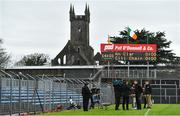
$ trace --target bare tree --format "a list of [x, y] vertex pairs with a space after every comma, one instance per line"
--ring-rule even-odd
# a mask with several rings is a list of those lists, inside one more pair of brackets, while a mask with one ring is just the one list
[[0, 41], [0, 68], [5, 68], [6, 67], [8, 62], [9, 62], [10, 56], [6, 53], [4, 47], [3, 49], [1, 45], [3, 42], [1, 38]]
[[48, 55], [41, 53], [32, 53], [34, 54], [30, 54], [25, 56], [19, 61], [14, 65], [19, 66], [41, 66], [46, 64], [47, 62], [48, 64], [50, 60], [48, 59], [50, 59]]

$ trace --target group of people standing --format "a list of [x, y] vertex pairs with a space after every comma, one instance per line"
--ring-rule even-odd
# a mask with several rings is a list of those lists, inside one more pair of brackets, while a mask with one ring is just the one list
[[[118, 80], [114, 80], [113, 82], [115, 97], [115, 110], [119, 110], [119, 106], [122, 99], [122, 109], [125, 110], [129, 110], [129, 102], [131, 98], [132, 104], [132, 108], [139, 110], [141, 110], [141, 101], [144, 101], [144, 108], [151, 108], [152, 104], [151, 97], [152, 89], [149, 83], [149, 81], [146, 81], [143, 86], [139, 86], [141, 85], [136, 81], [132, 82], [134, 83], [129, 83], [129, 81]], [[89, 101], [91, 98], [91, 107], [94, 108], [93, 96], [94, 95], [92, 94], [97, 92], [93, 92], [95, 88], [93, 88], [90, 90], [88, 86], [88, 83], [84, 83], [86, 84], [82, 87], [83, 105], [83, 109], [84, 111], [88, 111]], [[100, 94], [98, 98], [99, 100], [100, 98]], [[100, 89], [99, 90], [100, 92]]]
[[131, 84], [127, 81], [119, 80], [114, 80], [113, 82], [115, 97], [115, 110], [119, 110], [119, 107], [121, 100], [122, 97], [122, 109], [125, 110], [129, 110], [129, 102], [131, 97], [132, 105], [132, 106], [134, 109], [141, 110], [141, 102], [143, 99], [144, 103], [144, 108], [151, 108], [152, 104], [151, 97], [152, 89], [148, 81], [146, 81], [144, 85], [142, 87], [137, 83], [139, 82], [135, 81]]

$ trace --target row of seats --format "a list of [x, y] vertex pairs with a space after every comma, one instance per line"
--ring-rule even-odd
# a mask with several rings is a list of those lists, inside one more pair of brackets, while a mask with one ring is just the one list
[[[28, 89], [21, 89], [20, 93], [20, 97], [19, 94], [19, 89], [17, 88], [13, 88], [11, 92], [10, 89], [6, 88], [2, 88], [1, 91], [1, 103], [7, 104], [11, 102], [12, 103], [19, 103], [19, 97], [22, 103], [27, 103], [27, 101], [37, 105], [41, 103], [42, 104], [47, 104], [51, 103], [58, 104], [63, 104], [68, 102], [70, 97], [72, 97], [73, 100], [77, 102], [82, 102], [82, 98], [81, 94], [71, 90], [64, 91], [66, 90], [57, 91], [53, 91], [53, 92], [41, 90], [39, 90], [38, 88], [37, 93], [33, 93], [35, 92], [34, 89], [29, 89], [29, 91], [26, 90]], [[12, 94], [12, 99], [10, 99], [10, 97]], [[38, 92], [38, 97], [37, 95]], [[57, 88], [56, 90], [58, 90]], [[44, 101], [45, 100], [47, 101]]]

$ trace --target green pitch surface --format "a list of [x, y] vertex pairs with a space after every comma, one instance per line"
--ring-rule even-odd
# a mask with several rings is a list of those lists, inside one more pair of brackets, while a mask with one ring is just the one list
[[152, 108], [153, 109], [148, 109], [136, 110], [129, 108], [131, 109], [127, 111], [125, 110], [124, 112], [120, 106], [120, 110], [116, 111], [114, 109], [114, 105], [110, 106], [109, 106], [107, 110], [103, 109], [99, 109], [97, 108], [87, 111], [89, 112], [85, 112], [81, 110], [67, 110], [59, 112], [45, 113], [40, 115], [46, 116], [61, 115], [69, 115], [67, 116], [74, 115], [79, 115], [77, 116], [82, 115], [96, 115], [100, 116], [101, 114], [101, 116], [108, 115], [110, 116], [115, 115], [126, 115], [141, 116], [139, 115], [148, 116], [157, 116], [162, 115], [162, 116], [166, 115], [169, 116], [176, 115], [180, 116], [180, 104], [154, 104]]

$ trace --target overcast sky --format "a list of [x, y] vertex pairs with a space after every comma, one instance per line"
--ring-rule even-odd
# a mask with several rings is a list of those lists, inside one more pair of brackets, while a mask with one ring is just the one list
[[180, 55], [180, 0], [93, 0], [89, 1], [89, 0], [84, 1], [80, 0], [15, 0], [0, 0], [0, 38], [3, 38], [4, 42], [3, 46], [9, 54], [11, 54], [13, 60], [21, 58], [21, 56], [37, 52], [42, 53], [49, 54], [52, 60], [62, 49], [70, 38], [70, 33], [69, 10], [71, 2], [75, 8], [75, 13], [80, 15], [84, 13], [86, 3], [89, 5], [91, 14], [90, 19], [90, 45], [94, 48], [95, 52], [100, 51], [100, 43], [106, 43], [108, 35], [118, 35], [121, 30], [128, 26], [134, 29], [140, 29], [145, 28], [150, 31], [154, 32], [159, 31], [165, 31], [167, 39], [173, 42], [171, 46], [170, 46], [179, 57]]

